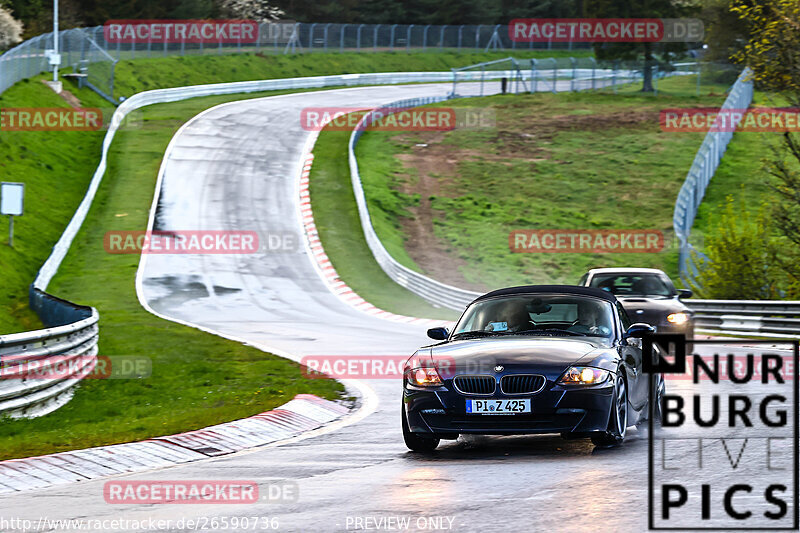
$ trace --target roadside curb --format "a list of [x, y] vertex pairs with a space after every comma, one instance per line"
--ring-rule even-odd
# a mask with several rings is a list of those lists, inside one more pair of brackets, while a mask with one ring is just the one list
[[171, 466], [224, 455], [281, 441], [321, 427], [350, 413], [350, 409], [338, 403], [308, 394], [298, 394], [294, 399], [272, 410], [246, 418], [178, 434], [152, 438], [136, 442], [111, 445], [27, 458], [0, 461], [0, 495], [117, 475], [141, 472], [157, 468]]
[[[425, 325], [432, 327], [439, 327], [452, 326], [453, 321], [419, 318], [395, 314], [377, 307], [370, 303], [360, 296], [340, 278], [324, 250], [318, 234], [313, 215], [309, 190], [310, 174], [314, 158], [312, 151], [320, 132], [318, 131], [309, 136], [301, 158], [301, 169], [299, 178], [298, 203], [307, 249], [314, 265], [326, 285], [332, 293], [345, 303], [369, 315], [396, 322]], [[331, 120], [327, 120], [322, 123], [323, 128]]]

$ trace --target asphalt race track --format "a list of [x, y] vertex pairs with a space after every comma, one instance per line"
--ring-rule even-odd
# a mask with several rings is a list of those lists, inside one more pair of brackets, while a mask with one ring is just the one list
[[[110, 505], [103, 500], [104, 479], [1, 497], [0, 506], [23, 518], [162, 519], [172, 521], [166, 530], [187, 531], [177, 520], [204, 517], [276, 517], [279, 531], [388, 531], [401, 529], [389, 517], [410, 519], [408, 530], [443, 531], [643, 531], [647, 529], [647, 439], [633, 428], [622, 448], [596, 450], [588, 440], [566, 441], [556, 436], [478, 438], [443, 442], [435, 455], [421, 456], [407, 452], [400, 431], [400, 386], [398, 380], [373, 380], [351, 390], [360, 395], [368, 416], [357, 416], [288, 443], [129, 476], [124, 479], [155, 480], [256, 480], [259, 484], [288, 483], [296, 489], [295, 498], [244, 505]], [[343, 89], [249, 100], [218, 106], [192, 120], [175, 138], [163, 178], [156, 229], [256, 230], [261, 235], [301, 235], [297, 203], [297, 184], [304, 145], [310, 133], [299, 126], [300, 109], [311, 106], [374, 106], [405, 98], [446, 94], [449, 84]], [[369, 316], [341, 301], [327, 288], [303, 246], [249, 255], [149, 255], [141, 273], [141, 293], [155, 313], [298, 357], [306, 355], [345, 354], [406, 355], [427, 342], [425, 326], [400, 323]]]

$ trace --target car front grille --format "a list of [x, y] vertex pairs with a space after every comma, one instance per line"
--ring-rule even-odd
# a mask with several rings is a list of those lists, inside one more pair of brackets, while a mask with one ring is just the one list
[[493, 394], [495, 390], [496, 384], [495, 378], [491, 376], [458, 376], [454, 378], [454, 385], [459, 392], [466, 394], [484, 394], [486, 395]]
[[501, 380], [501, 389], [504, 394], [522, 394], [539, 392], [544, 387], [546, 379], [540, 375], [506, 375]]

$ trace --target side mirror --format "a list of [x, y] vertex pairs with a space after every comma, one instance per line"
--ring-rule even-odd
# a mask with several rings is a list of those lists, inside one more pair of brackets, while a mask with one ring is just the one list
[[427, 330], [427, 336], [432, 339], [437, 340], [445, 340], [449, 337], [449, 332], [447, 328], [441, 327], [432, 328]]
[[693, 297], [693, 293], [691, 290], [687, 289], [677, 289], [678, 297], [678, 299], [689, 298]]
[[655, 327], [645, 323], [633, 323], [627, 330], [624, 334], [623, 338], [642, 338], [648, 335], [653, 335], [656, 331]]

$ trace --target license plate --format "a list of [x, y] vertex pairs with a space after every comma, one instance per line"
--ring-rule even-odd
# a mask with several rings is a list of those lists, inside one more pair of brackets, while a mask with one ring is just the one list
[[530, 399], [506, 400], [488, 399], [486, 400], [466, 400], [466, 414], [506, 414], [531, 413]]

